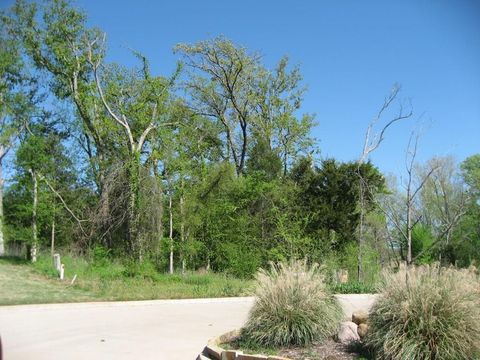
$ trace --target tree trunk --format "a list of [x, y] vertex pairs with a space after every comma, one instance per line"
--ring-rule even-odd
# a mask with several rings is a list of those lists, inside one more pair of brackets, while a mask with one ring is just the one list
[[412, 213], [410, 195], [410, 189], [408, 189], [407, 194], [407, 215], [406, 224], [407, 246], [407, 258], [406, 260], [407, 266], [410, 266], [412, 262], [412, 224], [411, 226], [412, 220]]
[[32, 176], [33, 184], [33, 199], [32, 222], [32, 226], [33, 238], [32, 245], [30, 251], [30, 258], [32, 263], [37, 261], [38, 240], [37, 219], [38, 197], [38, 181], [37, 176], [35, 170], [29, 169]]
[[[180, 222], [181, 220], [180, 226], [180, 230], [181, 250], [181, 258], [182, 270], [182, 274], [184, 274], [186, 270], [185, 248], [185, 219], [184, 204], [184, 200], [185, 202], [183, 195], [181, 195], [180, 198]], [[182, 187], [183, 185], [183, 180], [182, 182]]]
[[129, 165], [128, 170], [129, 192], [128, 226], [129, 249], [135, 260], [141, 260], [141, 247], [139, 235], [139, 211], [140, 203], [139, 205], [140, 172], [140, 163], [139, 154], [134, 154]]
[[359, 230], [358, 239], [357, 262], [357, 279], [360, 283], [363, 279], [363, 273], [362, 254], [364, 239], [363, 240], [364, 234], [364, 228], [365, 206], [365, 187], [364, 180], [361, 174], [360, 165], [358, 166], [359, 186], [359, 201], [360, 207]]
[[51, 254], [53, 257], [55, 250], [55, 219], [52, 220], [51, 233]]
[[170, 244], [169, 265], [169, 274], [173, 274], [174, 270], [173, 255], [174, 244], [173, 239], [173, 221], [172, 200], [172, 196], [170, 193], [169, 198], [169, 234]]
[[3, 225], [3, 196], [3, 187], [4, 183], [2, 167], [2, 163], [0, 160], [0, 256], [1, 256], [5, 255], [5, 251]]
[[156, 227], [157, 235], [156, 233], [157, 240], [158, 238], [156, 249], [156, 255], [157, 257], [161, 256], [161, 245], [163, 237], [163, 214], [164, 210], [163, 197], [163, 190], [161, 178], [158, 172], [158, 160], [154, 160], [152, 168], [153, 168], [153, 172], [156, 183], [158, 193], [158, 197], [156, 199], [158, 208], [155, 208], [156, 216], [154, 219]]

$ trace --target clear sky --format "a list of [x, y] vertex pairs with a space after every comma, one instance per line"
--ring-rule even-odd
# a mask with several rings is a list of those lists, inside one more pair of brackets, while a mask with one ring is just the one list
[[150, 58], [153, 70], [165, 76], [173, 71], [177, 58], [171, 51], [178, 42], [193, 42], [223, 35], [253, 51], [262, 52], [265, 65], [271, 67], [286, 53], [294, 64], [299, 64], [308, 88], [302, 111], [317, 114], [318, 125], [314, 130], [322, 156], [346, 160], [356, 160], [361, 152], [365, 129], [395, 82], [402, 84], [402, 97], [412, 99], [414, 118], [390, 129], [382, 146], [372, 155], [372, 160], [383, 172], [403, 173], [405, 152], [411, 130], [415, 127], [418, 118], [423, 114], [423, 135], [419, 144], [418, 159], [423, 161], [433, 156], [452, 154], [460, 161], [480, 150], [480, 0], [387, 0], [275, 1], [247, 0], [239, 1], [217, 0], [162, 1], [132, 0], [79, 0], [75, 3], [88, 13], [90, 24], [102, 28], [108, 35], [110, 60], [129, 65], [136, 61], [129, 52], [128, 47], [138, 50]]

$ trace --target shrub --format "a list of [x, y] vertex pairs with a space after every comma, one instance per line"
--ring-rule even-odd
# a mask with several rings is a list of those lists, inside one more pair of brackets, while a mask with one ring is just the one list
[[376, 289], [374, 285], [369, 284], [355, 281], [350, 281], [352, 282], [329, 284], [329, 288], [333, 293], [342, 294], [364, 294], [375, 293]]
[[139, 262], [131, 260], [127, 262], [123, 271], [123, 276], [129, 278], [141, 278], [155, 281], [159, 279], [159, 275], [154, 265], [150, 262], [146, 260]]
[[330, 294], [326, 286], [323, 275], [316, 264], [309, 267], [305, 261], [296, 261], [289, 264], [272, 265], [270, 271], [260, 270], [256, 276], [255, 302], [245, 326], [242, 330], [242, 338], [243, 342], [269, 347], [296, 345], [305, 345], [317, 340], [330, 336], [335, 332], [342, 317], [342, 310], [336, 299]]
[[[219, 265], [218, 270], [226, 272], [226, 273], [235, 277], [242, 278], [251, 279], [260, 266], [260, 255], [258, 249], [251, 248], [242, 244], [228, 243], [223, 243], [220, 248], [220, 254], [218, 264]], [[242, 257], [238, 255], [242, 253]]]
[[408, 281], [407, 281], [405, 268], [394, 274], [385, 274], [384, 292], [371, 309], [369, 330], [365, 343], [372, 348], [378, 358], [389, 359], [474, 359], [480, 348], [480, 285], [478, 277], [473, 271], [450, 268], [442, 268], [437, 265], [415, 267], [408, 271]]

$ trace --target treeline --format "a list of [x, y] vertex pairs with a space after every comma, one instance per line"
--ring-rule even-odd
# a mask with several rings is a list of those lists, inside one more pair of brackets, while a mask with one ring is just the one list
[[[439, 260], [467, 266], [479, 258], [480, 233], [479, 224], [480, 160], [478, 154], [462, 162], [461, 172], [450, 158], [435, 159], [421, 167], [411, 163], [406, 191], [388, 182], [373, 164], [362, 160], [343, 163], [332, 159], [316, 160], [316, 142], [311, 133], [315, 116], [300, 111], [305, 90], [299, 68], [290, 65], [286, 56], [272, 70], [265, 66], [259, 56], [223, 37], [174, 47], [180, 61], [176, 72], [161, 77], [152, 73], [148, 58], [132, 50], [139, 63], [135, 69], [107, 61], [106, 36], [101, 30], [87, 27], [85, 14], [64, 0], [51, 0], [41, 5], [20, 0], [2, 14], [0, 58], [1, 84], [1, 135], [0, 162], [11, 149], [13, 167], [7, 169], [11, 179], [1, 196], [0, 253], [25, 246], [34, 261], [39, 249], [53, 251], [58, 247], [83, 255], [101, 246], [114, 257], [153, 262], [159, 270], [168, 271], [204, 268], [248, 277], [267, 262], [299, 258], [349, 268], [361, 278], [373, 277], [381, 267], [403, 260], [421, 262]], [[390, 108], [397, 102], [396, 92], [383, 107]]]

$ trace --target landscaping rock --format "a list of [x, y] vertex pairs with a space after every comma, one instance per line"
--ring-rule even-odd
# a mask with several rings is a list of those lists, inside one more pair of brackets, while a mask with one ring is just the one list
[[337, 341], [343, 344], [348, 344], [352, 342], [360, 340], [360, 338], [357, 332], [358, 325], [353, 322], [347, 321], [342, 323], [341, 324], [338, 333], [337, 337]]
[[368, 319], [368, 312], [367, 312], [363, 310], [361, 310], [353, 312], [352, 317], [352, 322], [353, 322], [358, 325], [362, 324], [367, 323]]
[[357, 332], [360, 337], [360, 338], [364, 338], [366, 335], [368, 331], [368, 324], [364, 323], [360, 323], [362, 324], [358, 325]]

